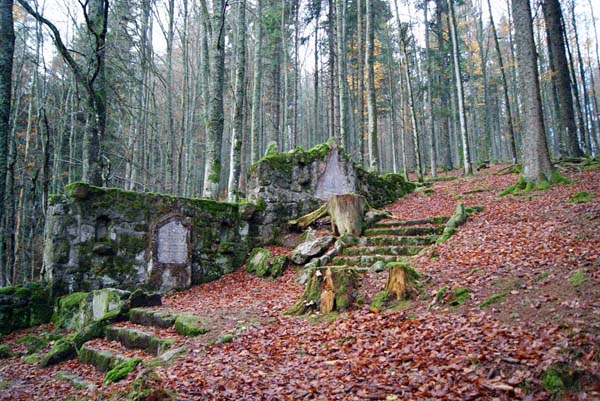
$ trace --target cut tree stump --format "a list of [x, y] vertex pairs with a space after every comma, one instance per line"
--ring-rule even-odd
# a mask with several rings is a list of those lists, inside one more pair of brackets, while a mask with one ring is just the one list
[[328, 202], [328, 211], [331, 217], [332, 228], [336, 236], [339, 235], [349, 234], [353, 236], [358, 237], [362, 234], [364, 217], [366, 210], [366, 200], [364, 196], [355, 194], [345, 194], [343, 195], [332, 195]]
[[299, 300], [284, 313], [291, 315], [300, 315], [305, 314], [313, 310], [318, 310], [322, 313], [328, 313], [334, 311], [342, 311], [347, 309], [354, 303], [355, 290], [357, 286], [359, 277], [355, 269], [349, 266], [329, 266], [331, 267], [315, 268], [312, 269], [303, 294]]
[[365, 213], [367, 209], [367, 202], [364, 196], [355, 194], [345, 194], [343, 195], [332, 195], [327, 203], [323, 205], [314, 211], [294, 220], [290, 220], [288, 224], [303, 229], [328, 214], [331, 218], [333, 232], [336, 236], [347, 234], [357, 237], [361, 235], [364, 227], [364, 223]]
[[401, 300], [411, 295], [416, 289], [416, 282], [420, 276], [408, 263], [402, 262], [393, 262], [388, 264], [389, 273], [387, 283], [385, 289], [390, 299]]

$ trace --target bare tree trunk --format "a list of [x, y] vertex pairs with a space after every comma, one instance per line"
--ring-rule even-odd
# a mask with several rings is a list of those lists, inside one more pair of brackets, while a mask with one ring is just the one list
[[260, 132], [260, 106], [262, 91], [262, 44], [263, 38], [262, 15], [262, 0], [257, 0], [256, 19], [255, 26], [256, 24], [255, 41], [256, 39], [253, 67], [254, 68], [253, 79], [252, 109], [251, 112], [251, 149], [250, 153], [251, 157], [251, 162], [257, 161], [259, 157], [260, 151], [259, 130]]
[[358, 102], [358, 138], [357, 145], [358, 163], [363, 164], [367, 153], [364, 148], [365, 146], [364, 116], [364, 94], [365, 90], [364, 83], [364, 65], [362, 61], [364, 58], [364, 17], [363, 10], [364, 0], [357, 0], [357, 40], [358, 54], [357, 58], [358, 79], [357, 78]]
[[240, 0], [238, 6], [236, 49], [237, 56], [235, 86], [234, 93], [235, 97], [234, 102], [233, 121], [231, 147], [230, 168], [228, 186], [228, 200], [236, 203], [239, 199], [239, 184], [241, 165], [241, 156], [244, 101], [245, 95], [245, 74], [246, 52], [245, 34], [246, 26], [245, 7], [246, 9], [246, 0]]
[[341, 0], [336, 0], [336, 5], [337, 61], [338, 94], [339, 96], [339, 124], [340, 128], [339, 137], [342, 146], [346, 151], [350, 151], [349, 142], [348, 112], [347, 109], [348, 104], [347, 74], [346, 51], [346, 21], [345, 23], [346, 8], [345, 1]]
[[427, 94], [428, 108], [427, 112], [429, 115], [429, 125], [431, 146], [430, 153], [431, 174], [432, 178], [437, 176], [437, 156], [436, 135], [433, 102], [433, 94], [431, 82], [433, 78], [432, 67], [432, 63], [430, 50], [429, 37], [428, 10], [429, 2], [425, 0], [424, 9], [424, 18], [425, 40], [425, 45], [427, 69]]
[[205, 169], [203, 192], [203, 196], [208, 198], [217, 199], [219, 195], [221, 172], [221, 150], [224, 122], [224, 107], [223, 103], [225, 43], [225, 12], [227, 0], [214, 0], [213, 5], [213, 14], [211, 19], [206, 11], [205, 17], [212, 20], [210, 23], [211, 42], [209, 52], [211, 81], [210, 86], [209, 114], [208, 118]]
[[365, 67], [367, 71], [367, 100], [368, 122], [369, 167], [377, 172], [380, 169], [378, 143], [376, 94], [375, 87], [374, 64], [374, 16], [373, 5], [374, 0], [366, 0], [366, 15], [367, 19], [366, 34], [366, 44]]
[[563, 27], [561, 21], [562, 14], [558, 0], [545, 0], [542, 5], [548, 38], [550, 53], [552, 60], [550, 64], [553, 72], [552, 77], [555, 83], [559, 101], [560, 127], [564, 134], [565, 142], [565, 153], [569, 156], [580, 157], [583, 153], [577, 141], [577, 129], [569, 73], [569, 68], [565, 50], [565, 44], [563, 34]]
[[448, 0], [450, 16], [450, 33], [452, 41], [456, 90], [457, 95], [458, 109], [460, 128], [463, 152], [463, 158], [464, 174], [467, 175], [472, 174], [472, 169], [470, 149], [466, 121], [466, 115], [464, 101], [464, 93], [460, 62], [460, 55], [458, 45], [458, 39], [456, 29], [456, 18], [454, 8], [454, 0]]
[[499, 65], [502, 80], [504, 101], [506, 106], [507, 122], [507, 126], [509, 135], [508, 139], [509, 143], [509, 148], [511, 160], [513, 164], [517, 164], [517, 156], [515, 140], [514, 125], [513, 121], [510, 101], [508, 93], [508, 86], [503, 59], [501, 52], [497, 33], [494, 22], [490, 0], [487, 0], [490, 17], [490, 23]]
[[4, 244], [5, 240], [4, 234], [5, 200], [7, 195], [5, 185], [7, 176], [8, 152], [9, 139], [11, 131], [10, 126], [11, 107], [13, 59], [15, 42], [15, 37], [13, 19], [13, 0], [0, 0], [0, 227], [2, 232], [0, 234], [0, 287], [7, 284]]
[[512, 7], [514, 22], [518, 67], [523, 97], [528, 100], [523, 103], [524, 128], [523, 145], [523, 171], [522, 175], [525, 180], [532, 183], [551, 180], [552, 168], [547, 147], [540, 92], [536, 50], [535, 46], [530, 5], [528, 0], [512, 0]]

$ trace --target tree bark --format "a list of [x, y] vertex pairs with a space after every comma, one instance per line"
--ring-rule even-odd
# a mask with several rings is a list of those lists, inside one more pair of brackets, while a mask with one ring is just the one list
[[337, 67], [338, 88], [339, 102], [339, 126], [340, 128], [339, 137], [341, 145], [346, 151], [350, 151], [348, 139], [349, 135], [348, 120], [349, 120], [347, 110], [348, 102], [347, 93], [348, 93], [346, 76], [347, 74], [346, 51], [346, 22], [345, 24], [346, 5], [344, 0], [336, 0], [336, 11]]
[[471, 155], [467, 130], [466, 115], [464, 100], [464, 93], [460, 61], [460, 56], [458, 42], [456, 23], [456, 18], [454, 8], [454, 0], [448, 0], [450, 16], [450, 33], [452, 41], [455, 81], [457, 98], [460, 129], [462, 143], [464, 174], [467, 175], [472, 174]]
[[2, 233], [0, 235], [0, 286], [7, 285], [6, 278], [4, 244], [4, 226], [5, 208], [7, 168], [8, 145], [11, 131], [10, 126], [12, 83], [12, 74], [15, 39], [13, 16], [13, 0], [0, 0], [0, 225]]
[[522, 175], [525, 180], [532, 183], [551, 180], [552, 168], [547, 147], [540, 91], [537, 60], [533, 31], [531, 12], [529, 0], [511, 0], [515, 31], [515, 37], [519, 76], [521, 83], [521, 93], [527, 101], [523, 103], [524, 128], [523, 143], [523, 171]]
[[250, 153], [251, 157], [251, 162], [255, 162], [259, 159], [260, 149], [259, 135], [260, 127], [260, 106], [262, 91], [262, 45], [263, 39], [262, 16], [262, 0], [257, 0], [256, 18], [255, 25], [255, 33], [256, 39], [253, 67], [254, 68], [253, 77], [253, 90], [252, 99], [251, 122], [251, 149]]
[[565, 139], [565, 144], [564, 152], [567, 156], [574, 157], [581, 157], [583, 153], [577, 141], [577, 131], [571, 86], [571, 82], [569, 76], [569, 68], [566, 56], [562, 22], [562, 12], [558, 0], [545, 0], [542, 4], [542, 8], [544, 15], [550, 53], [552, 60], [550, 64], [552, 69], [552, 78], [555, 84], [557, 92], [559, 104], [559, 114], [560, 128]]
[[246, 52], [245, 34], [246, 24], [245, 10], [246, 6], [246, 0], [240, 0], [238, 6], [238, 19], [236, 51], [237, 55], [235, 87], [234, 92], [235, 96], [234, 103], [231, 150], [229, 180], [228, 183], [228, 200], [231, 202], [237, 202], [239, 198], [239, 182], [241, 166], [242, 133], [243, 123], [243, 107], [245, 95], [245, 74]]
[[362, 233], [363, 229], [364, 216], [366, 209], [366, 200], [362, 195], [348, 194], [342, 195], [332, 195], [328, 202], [328, 210], [331, 220], [333, 232], [337, 236], [348, 234], [358, 238]]
[[369, 167], [378, 172], [380, 168], [378, 144], [377, 119], [377, 111], [374, 66], [374, 12], [373, 10], [374, 0], [366, 0], [366, 15], [367, 19], [366, 34], [366, 42], [365, 65], [367, 72], [367, 101], [368, 123], [368, 141]]
[[[221, 150], [224, 122], [223, 91], [224, 86], [225, 32], [225, 16], [226, 0], [214, 0], [212, 17], [210, 23], [210, 31], [211, 37], [209, 53], [211, 82], [210, 80], [210, 89], [209, 112], [207, 124], [207, 130], [206, 153], [203, 196], [208, 198], [217, 199], [219, 195], [221, 171]], [[208, 13], [205, 13], [208, 20]]]

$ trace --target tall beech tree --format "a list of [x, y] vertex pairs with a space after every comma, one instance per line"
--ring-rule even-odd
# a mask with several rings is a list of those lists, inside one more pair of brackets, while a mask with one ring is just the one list
[[538, 184], [544, 181], [551, 181], [552, 175], [552, 167], [547, 146], [543, 114], [538, 71], [537, 55], [533, 33], [533, 25], [529, 0], [511, 0], [515, 32], [516, 53], [518, 65], [518, 70], [523, 98], [522, 106], [523, 120], [523, 168], [522, 177], [527, 183]]

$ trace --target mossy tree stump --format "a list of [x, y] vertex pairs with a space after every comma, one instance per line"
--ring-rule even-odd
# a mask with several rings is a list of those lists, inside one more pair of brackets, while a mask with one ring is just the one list
[[355, 289], [358, 283], [358, 274], [354, 268], [349, 266], [330, 266], [321, 268], [314, 268], [311, 272], [302, 297], [291, 307], [286, 312], [286, 314], [293, 315], [300, 315], [305, 314], [313, 310], [317, 310], [323, 313], [328, 313], [334, 311], [342, 311], [347, 309], [354, 303]]
[[353, 236], [358, 237], [362, 234], [364, 217], [366, 210], [366, 201], [365, 196], [353, 194], [345, 194], [343, 195], [332, 195], [328, 202], [328, 211], [331, 217], [332, 228], [336, 236], [339, 235], [349, 234]]
[[389, 273], [385, 289], [390, 299], [401, 300], [408, 297], [416, 291], [416, 285], [419, 275], [408, 263], [402, 262], [393, 262], [387, 264]]

